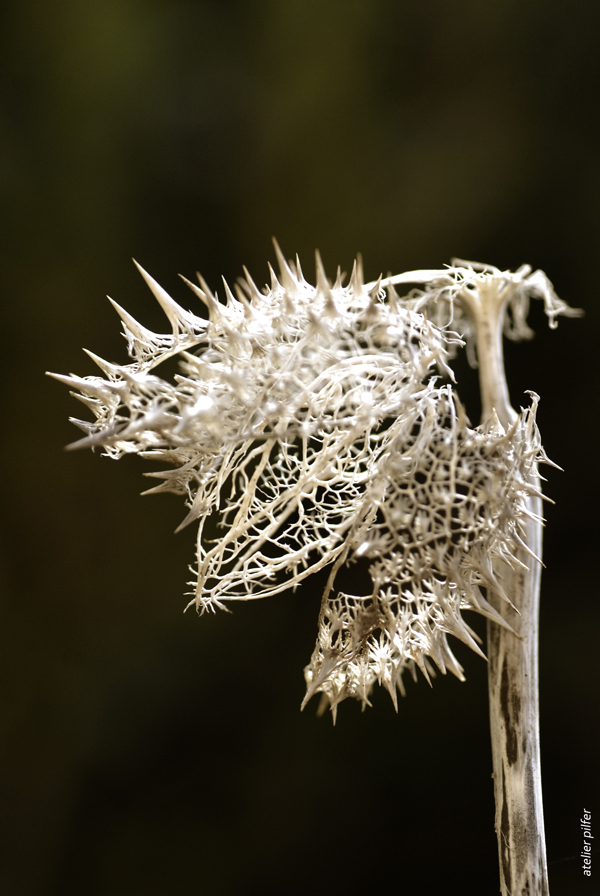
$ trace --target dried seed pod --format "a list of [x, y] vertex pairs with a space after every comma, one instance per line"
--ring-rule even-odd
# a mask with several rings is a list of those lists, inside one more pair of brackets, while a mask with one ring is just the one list
[[[513, 275], [471, 266], [412, 273], [365, 285], [360, 258], [346, 287], [340, 274], [332, 285], [317, 253], [315, 287], [306, 281], [298, 263], [287, 262], [276, 244], [279, 272], [261, 292], [247, 272], [233, 293], [226, 283], [224, 305], [199, 275], [200, 286], [186, 282], [208, 308], [208, 320], [183, 309], [140, 267], [141, 273], [170, 322], [170, 334], [152, 334], [118, 306], [133, 363], [118, 366], [95, 357], [104, 377], [56, 377], [74, 388], [96, 417], [96, 422], [75, 421], [87, 434], [72, 447], [101, 446], [114, 459], [129, 452], [169, 464], [169, 470], [147, 474], [162, 481], [149, 491], [183, 493], [189, 510], [181, 525], [199, 522], [196, 577], [191, 604], [201, 611], [223, 607], [228, 601], [253, 599], [295, 588], [314, 571], [331, 567], [322, 607], [317, 647], [306, 673], [308, 697], [320, 690], [334, 709], [349, 694], [366, 703], [375, 680], [395, 695], [405, 669], [417, 666], [429, 677], [433, 666], [463, 676], [446, 640], [449, 633], [480, 650], [460, 611], [471, 609], [500, 620], [480, 589], [503, 592], [492, 565], [495, 557], [514, 563], [531, 467], [543, 458], [535, 425], [535, 405], [507, 430], [495, 419], [484, 429], [471, 429], [451, 386], [437, 384], [440, 374], [453, 378], [446, 359], [461, 339], [447, 327], [461, 295], [475, 295], [490, 278], [504, 277], [515, 289], [514, 328], [523, 327], [522, 297], [545, 285], [525, 268]], [[360, 556], [369, 558], [372, 592], [364, 596], [335, 592], [336, 572]], [[162, 360], [177, 355], [181, 372], [170, 382], [152, 373]], [[425, 289], [400, 299], [393, 284], [422, 281]], [[202, 532], [217, 523], [224, 534], [214, 543], [204, 543]], [[548, 289], [547, 303], [553, 314], [563, 310], [557, 306]], [[422, 313], [438, 314], [440, 327]]]

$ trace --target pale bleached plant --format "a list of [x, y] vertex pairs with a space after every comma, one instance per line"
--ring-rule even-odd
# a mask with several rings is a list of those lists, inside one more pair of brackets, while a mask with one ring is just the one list
[[[276, 244], [280, 275], [271, 272], [271, 284], [260, 291], [247, 271], [232, 292], [225, 281], [222, 303], [200, 276], [199, 286], [186, 282], [208, 309], [208, 319], [182, 309], [143, 269], [139, 269], [168, 317], [172, 332], [159, 335], [144, 328], [114, 302], [124, 324], [131, 363], [119, 366], [93, 356], [104, 377], [54, 376], [74, 389], [96, 418], [94, 423], [75, 420], [87, 435], [71, 447], [101, 447], [114, 459], [131, 452], [171, 465], [168, 470], [146, 474], [162, 480], [151, 492], [183, 493], [190, 510], [180, 527], [198, 521], [197, 561], [192, 602], [200, 612], [293, 589], [314, 572], [329, 566], [320, 614], [317, 644], [305, 673], [308, 698], [320, 691], [322, 711], [353, 695], [366, 705], [375, 682], [386, 686], [395, 704], [404, 671], [420, 668], [428, 681], [436, 668], [464, 676], [446, 638], [450, 633], [482, 653], [462, 613], [471, 609], [488, 617], [492, 728], [502, 886], [507, 894], [529, 883], [531, 895], [547, 890], [537, 735], [537, 599], [541, 550], [538, 463], [546, 460], [535, 421], [537, 395], [519, 416], [510, 407], [502, 363], [502, 331], [512, 338], [528, 338], [527, 307], [530, 296], [543, 298], [552, 327], [557, 315], [576, 313], [557, 298], [546, 276], [525, 266], [514, 273], [462, 262], [438, 271], [415, 271], [365, 285], [359, 259], [346, 287], [339, 271], [335, 282], [328, 281], [318, 254], [316, 287], [305, 280], [298, 262], [287, 262]], [[461, 343], [464, 336], [471, 359], [480, 365], [483, 424], [473, 429], [453, 388], [448, 360]], [[340, 568], [367, 557], [372, 588], [365, 594], [348, 594], [335, 587]], [[153, 372], [167, 357], [178, 356], [181, 372], [170, 383]], [[202, 537], [216, 523], [223, 533], [216, 539]], [[397, 285], [422, 284], [400, 298]], [[528, 734], [518, 738], [524, 719]]]

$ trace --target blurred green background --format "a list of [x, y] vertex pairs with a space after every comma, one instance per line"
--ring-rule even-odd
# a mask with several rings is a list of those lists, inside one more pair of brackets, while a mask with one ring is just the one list
[[[94, 373], [82, 345], [115, 362], [127, 358], [118, 320], [104, 296], [107, 292], [151, 329], [165, 327], [159, 310], [130, 261], [133, 255], [180, 303], [198, 310], [176, 273], [235, 280], [245, 263], [259, 283], [266, 281], [273, 233], [289, 256], [298, 252], [310, 277], [315, 246], [331, 272], [363, 252], [367, 277], [419, 267], [440, 267], [454, 255], [513, 268], [525, 262], [546, 270], [561, 297], [587, 313], [550, 333], [539, 307], [532, 310], [535, 341], [507, 347], [508, 377], [516, 407], [530, 388], [541, 394], [539, 421], [548, 455], [566, 471], [548, 470], [548, 497], [541, 631], [542, 756], [551, 888], [554, 895], [591, 893], [579, 865], [581, 810], [597, 808], [598, 706], [598, 297], [600, 183], [598, 127], [600, 6], [591, 0], [244, 0], [6, 1], [0, 13], [1, 356], [3, 509], [0, 551], [2, 712], [1, 892], [13, 896], [156, 896], [193, 893], [220, 896], [443, 892], [496, 893], [498, 880], [484, 662], [457, 645], [468, 679], [412, 683], [396, 717], [387, 694], [376, 693], [372, 710], [345, 702], [335, 728], [311, 706], [300, 715], [304, 668], [314, 646], [320, 585], [212, 617], [181, 614], [194, 533], [172, 534], [185, 513], [180, 498], [139, 498], [144, 462], [61, 450], [77, 434], [66, 418], [82, 409], [45, 371]], [[460, 390], [477, 419], [474, 374], [459, 362]]]

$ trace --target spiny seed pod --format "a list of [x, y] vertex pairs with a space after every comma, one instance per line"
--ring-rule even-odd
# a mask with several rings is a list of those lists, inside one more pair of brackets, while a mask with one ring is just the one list
[[[375, 680], [386, 686], [395, 702], [404, 669], [419, 667], [428, 679], [434, 665], [464, 677], [446, 639], [451, 633], [481, 652], [460, 611], [470, 608], [503, 623], [482, 592], [486, 588], [506, 598], [492, 566], [495, 557], [514, 565], [527, 496], [535, 490], [528, 477], [535, 463], [544, 459], [535, 424], [535, 404], [508, 428], [493, 418], [484, 429], [471, 429], [451, 386], [437, 384], [439, 373], [452, 379], [446, 357], [462, 340], [448, 328], [450, 316], [436, 324], [422, 314], [454, 300], [459, 289], [472, 288], [473, 268], [426, 273], [427, 290], [401, 300], [393, 287], [402, 277], [387, 281], [387, 297], [381, 281], [364, 286], [360, 258], [346, 287], [340, 272], [331, 284], [316, 253], [316, 287], [307, 282], [298, 263], [287, 262], [276, 244], [280, 275], [271, 272], [271, 284], [260, 291], [248, 273], [232, 291], [225, 281], [223, 304], [199, 276], [199, 286], [186, 282], [207, 308], [208, 319], [182, 309], [143, 269], [139, 269], [170, 322], [171, 334], [154, 334], [118, 306], [133, 363], [116, 366], [92, 355], [105, 377], [54, 376], [79, 391], [77, 395], [96, 416], [95, 423], [73, 420], [87, 435], [71, 447], [102, 446], [113, 459], [130, 452], [169, 464], [173, 469], [146, 474], [163, 480], [149, 491], [183, 493], [189, 510], [179, 529], [197, 519], [199, 527], [196, 576], [192, 603], [200, 611], [224, 607], [228, 601], [254, 599], [293, 589], [315, 571], [331, 566], [322, 606], [317, 646], [306, 672], [307, 698], [320, 691], [335, 713], [338, 703], [351, 694], [367, 704]], [[367, 596], [336, 593], [336, 573], [362, 556], [369, 559], [372, 590]], [[169, 383], [151, 371], [171, 355], [179, 357], [181, 373]], [[219, 524], [224, 534], [211, 546], [201, 537], [206, 524]]]

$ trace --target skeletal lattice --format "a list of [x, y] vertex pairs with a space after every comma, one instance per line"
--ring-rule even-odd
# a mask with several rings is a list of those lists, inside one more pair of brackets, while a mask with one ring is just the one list
[[[392, 441], [364, 495], [364, 515], [348, 540], [346, 553], [334, 567], [322, 603], [317, 644], [306, 673], [307, 698], [321, 690], [323, 709], [328, 703], [334, 709], [347, 695], [356, 697], [366, 704], [375, 681], [387, 687], [396, 705], [396, 689], [404, 693], [402, 675], [419, 667], [428, 680], [434, 672], [428, 656], [443, 674], [448, 669], [462, 680], [462, 669], [448, 646], [447, 635], [452, 634], [481, 654], [474, 634], [460, 615], [462, 610], [473, 609], [502, 625], [504, 621], [485, 596], [489, 589], [510, 603], [492, 563], [499, 558], [511, 566], [518, 565], [515, 549], [526, 548], [520, 532], [528, 497], [539, 493], [530, 475], [536, 462], [544, 458], [535, 423], [536, 399], [507, 432], [494, 417], [485, 427], [471, 429], [462, 408], [448, 387], [438, 392], [434, 406], [420, 418], [409, 439]], [[365, 596], [335, 591], [335, 575], [342, 561], [368, 557], [372, 591]]]
[[[431, 310], [454, 297], [456, 277], [439, 271], [423, 293], [400, 299], [391, 280], [364, 285], [360, 261], [345, 287], [339, 270], [335, 283], [328, 280], [318, 255], [315, 287], [277, 248], [280, 272], [260, 291], [247, 273], [233, 290], [224, 282], [224, 302], [202, 281], [187, 284], [207, 308], [207, 318], [182, 309], [147, 273], [141, 272], [168, 317], [172, 332], [160, 335], [145, 329], [119, 306], [132, 363], [118, 366], [93, 356], [104, 376], [58, 376], [94, 414], [95, 422], [75, 421], [86, 434], [75, 446], [101, 446], [114, 459], [130, 452], [168, 465], [168, 469], [147, 474], [161, 480], [151, 491], [184, 494], [189, 511], [181, 526], [198, 521], [197, 557], [192, 604], [200, 611], [224, 607], [229, 601], [256, 599], [293, 589], [314, 572], [329, 566], [315, 651], [306, 672], [307, 699], [318, 691], [333, 710], [348, 695], [367, 703], [374, 682], [385, 684], [395, 701], [404, 670], [419, 667], [428, 678], [434, 665], [462, 677], [462, 670], [448, 646], [448, 633], [479, 649], [460, 612], [469, 608], [502, 622], [481, 589], [503, 593], [491, 562], [498, 557], [514, 565], [528, 496], [536, 491], [530, 473], [543, 456], [535, 423], [535, 402], [507, 430], [494, 418], [484, 428], [472, 429], [451, 386], [447, 356], [460, 341], [447, 319], [434, 324]], [[336, 591], [337, 571], [362, 557], [368, 559], [372, 590], [363, 596]], [[156, 367], [176, 355], [181, 371], [171, 382], [157, 375]]]

